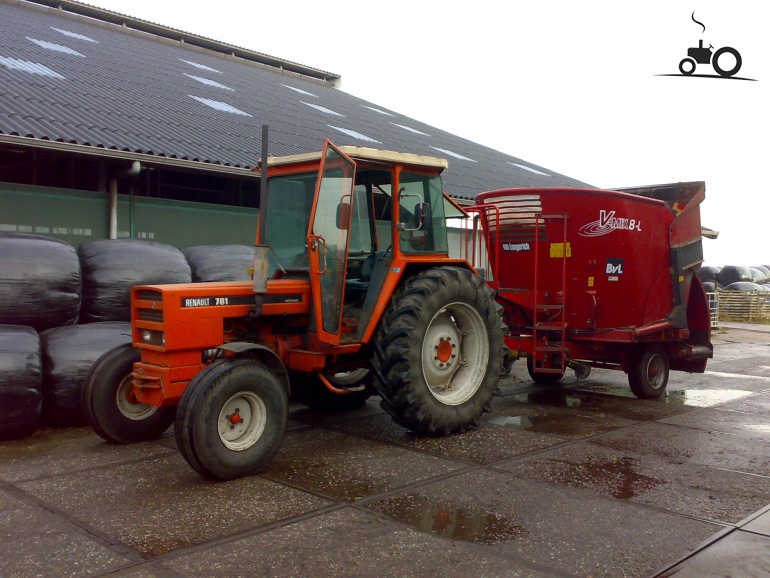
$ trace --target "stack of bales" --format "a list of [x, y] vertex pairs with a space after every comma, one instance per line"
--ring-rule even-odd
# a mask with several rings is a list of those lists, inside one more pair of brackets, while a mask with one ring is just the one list
[[765, 317], [765, 311], [770, 305], [770, 266], [761, 265], [753, 266], [728, 265], [723, 267], [704, 266], [699, 269], [698, 274], [707, 292], [720, 292], [720, 309], [726, 318], [751, 320], [755, 317]]
[[130, 240], [100, 240], [84, 243], [77, 249], [57, 239], [25, 234], [0, 234], [0, 440], [21, 438], [33, 434], [41, 425], [60, 426], [84, 425], [85, 421], [80, 398], [82, 384], [91, 365], [103, 354], [117, 346], [130, 342], [130, 290], [133, 285], [247, 279], [254, 248], [242, 246], [211, 246], [190, 248], [184, 254], [174, 247], [160, 243]]

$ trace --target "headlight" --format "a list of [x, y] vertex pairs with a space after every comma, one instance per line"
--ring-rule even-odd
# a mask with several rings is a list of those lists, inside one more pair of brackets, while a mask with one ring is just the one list
[[165, 346], [165, 335], [163, 332], [146, 329], [142, 329], [140, 334], [141, 342], [149, 345], [160, 346], [162, 347]]

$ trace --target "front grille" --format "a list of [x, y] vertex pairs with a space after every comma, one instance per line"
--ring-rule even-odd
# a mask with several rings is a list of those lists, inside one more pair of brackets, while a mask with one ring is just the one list
[[139, 320], [159, 323], [163, 323], [164, 319], [163, 310], [159, 310], [147, 309], [141, 308], [143, 309], [139, 309], [138, 316]]
[[161, 292], [152, 290], [141, 290], [137, 292], [136, 297], [138, 300], [149, 301], [156, 301], [158, 302], [162, 300], [162, 296]]

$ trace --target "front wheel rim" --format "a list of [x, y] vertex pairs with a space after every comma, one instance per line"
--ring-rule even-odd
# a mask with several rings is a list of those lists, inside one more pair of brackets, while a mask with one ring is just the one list
[[220, 440], [225, 447], [233, 451], [243, 451], [254, 445], [262, 435], [265, 429], [267, 420], [267, 412], [265, 404], [261, 397], [252, 392], [242, 391], [230, 397], [223, 405], [218, 418], [218, 431]]
[[116, 394], [116, 405], [121, 414], [128, 419], [135, 421], [140, 421], [148, 418], [154, 414], [158, 409], [158, 407], [140, 402], [135, 397], [133, 386], [133, 377], [129, 374], [121, 381]]
[[478, 311], [470, 305], [462, 302], [456, 302], [446, 306], [435, 314], [428, 325], [423, 341], [422, 352], [423, 376], [430, 392], [440, 403], [453, 406], [462, 404], [471, 399], [481, 386], [485, 377], [489, 358], [489, 338], [484, 320]]

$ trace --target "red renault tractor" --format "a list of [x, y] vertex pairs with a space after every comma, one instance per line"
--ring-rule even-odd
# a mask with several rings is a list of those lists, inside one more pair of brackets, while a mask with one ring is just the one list
[[106, 353], [93, 366], [83, 387], [83, 407], [94, 430], [109, 443], [129, 443], [158, 437], [173, 423], [178, 448], [191, 467], [208, 478], [230, 479], [258, 472], [272, 459], [283, 441], [290, 395], [313, 404], [351, 404], [378, 393], [383, 409], [407, 429], [430, 435], [450, 435], [475, 425], [497, 391], [504, 350], [501, 312], [493, 291], [466, 260], [449, 258], [445, 208], [463, 212], [443, 194], [440, 175], [447, 165], [443, 159], [354, 147], [337, 147], [327, 141], [321, 152], [268, 159], [263, 150], [261, 199], [257, 228], [253, 281], [141, 286], [132, 289], [132, 343]]

